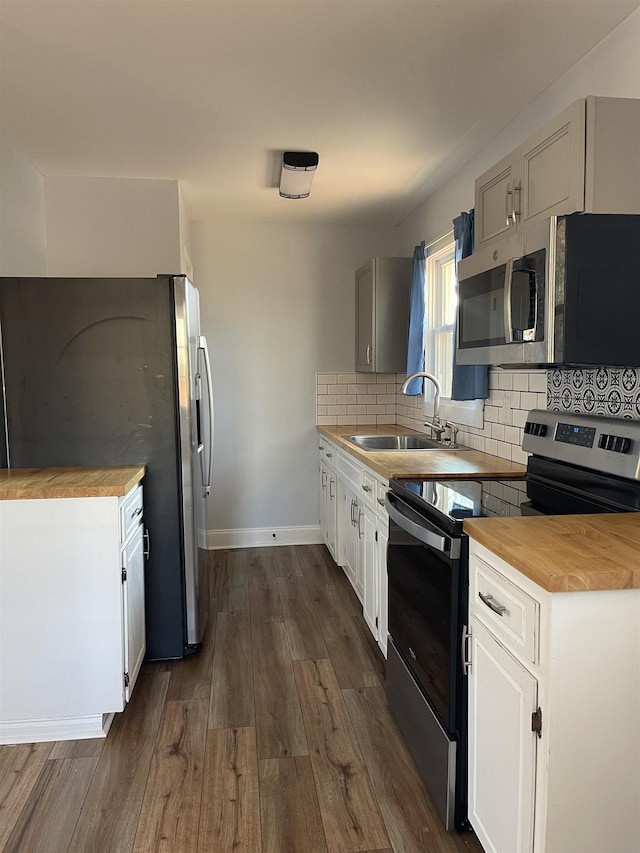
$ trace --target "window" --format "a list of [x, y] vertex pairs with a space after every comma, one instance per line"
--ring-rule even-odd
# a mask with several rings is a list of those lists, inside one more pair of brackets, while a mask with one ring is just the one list
[[427, 327], [425, 336], [426, 346], [425, 361], [428, 371], [434, 374], [440, 383], [443, 398], [451, 398], [452, 370], [453, 332], [457, 304], [454, 245], [452, 244], [427, 256], [425, 278]]
[[[425, 274], [425, 299], [426, 317], [425, 340], [425, 369], [439, 380], [441, 387], [440, 417], [462, 425], [483, 426], [483, 401], [451, 401], [453, 363], [453, 341], [455, 317], [457, 306], [457, 283], [455, 257], [455, 244], [451, 235], [439, 241], [427, 250]], [[433, 385], [425, 382], [425, 392], [428, 400], [433, 400]]]

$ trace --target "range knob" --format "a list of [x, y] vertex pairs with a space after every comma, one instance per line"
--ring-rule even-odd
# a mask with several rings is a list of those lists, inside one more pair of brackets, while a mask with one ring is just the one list
[[545, 424], [528, 421], [525, 423], [524, 432], [527, 434], [542, 437], [546, 436], [547, 432], [547, 425]]
[[626, 437], [602, 433], [598, 443], [599, 448], [623, 454], [628, 453], [631, 447], [631, 440]]

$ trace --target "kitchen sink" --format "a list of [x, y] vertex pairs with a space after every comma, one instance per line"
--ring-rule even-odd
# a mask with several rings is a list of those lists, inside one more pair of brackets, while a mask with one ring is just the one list
[[432, 439], [422, 436], [410, 434], [395, 434], [393, 435], [346, 435], [342, 437], [364, 451], [397, 451], [416, 450], [420, 451], [429, 450], [464, 450], [468, 448], [458, 446], [454, 448], [450, 448], [446, 445]]

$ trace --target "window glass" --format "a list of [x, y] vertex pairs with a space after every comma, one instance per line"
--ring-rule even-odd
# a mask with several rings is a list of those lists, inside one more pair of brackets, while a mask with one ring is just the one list
[[426, 369], [435, 375], [441, 385], [442, 397], [451, 397], [453, 332], [457, 302], [454, 248], [452, 243], [427, 256], [425, 281], [427, 312], [426, 345]]

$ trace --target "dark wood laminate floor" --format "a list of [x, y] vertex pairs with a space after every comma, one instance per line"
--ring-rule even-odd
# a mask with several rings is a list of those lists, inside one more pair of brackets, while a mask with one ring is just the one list
[[128, 853], [150, 851], [173, 853], [321, 853], [441, 851], [447, 853], [482, 853], [473, 834], [445, 833], [386, 705], [384, 665], [363, 620], [359, 603], [343, 574], [321, 545], [212, 552], [212, 591], [210, 618], [201, 653], [184, 661], [144, 664], [130, 706], [116, 718], [107, 739], [0, 747], [0, 850], [10, 853]]

